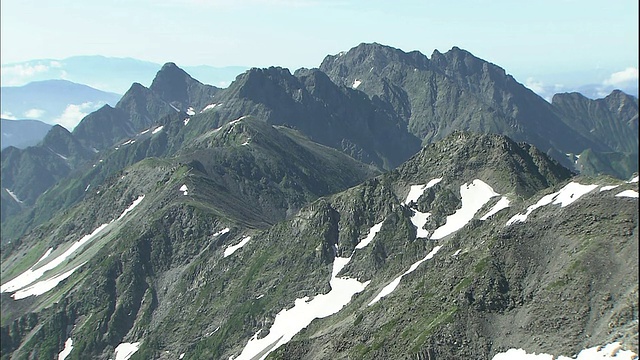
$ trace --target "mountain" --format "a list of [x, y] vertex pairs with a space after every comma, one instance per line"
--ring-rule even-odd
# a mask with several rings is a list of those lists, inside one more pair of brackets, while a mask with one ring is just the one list
[[[39, 145], [22, 150], [10, 147], [2, 151], [2, 213], [0, 358], [255, 359], [329, 358], [502, 359], [526, 352], [558, 357], [597, 352], [632, 360], [638, 353], [638, 177], [623, 180], [600, 174], [605, 166], [619, 171], [626, 163], [624, 124], [633, 124], [634, 98], [615, 93], [601, 105], [570, 98], [560, 105], [545, 102], [494, 65], [458, 48], [428, 57], [367, 43], [325, 60], [320, 69], [249, 68], [225, 90], [204, 85], [171, 62], [162, 66], [149, 88], [135, 82], [115, 106], [105, 106], [85, 117], [72, 133], [55, 126]], [[599, 175], [573, 172], [587, 167]], [[540, 141], [541, 148], [521, 140]]]
[[[50, 132], [40, 145], [23, 150], [15, 149], [2, 152], [2, 183], [5, 188], [12, 189], [17, 185], [19, 190], [11, 190], [29, 205], [34, 205], [37, 198], [58, 181], [70, 174], [71, 170], [84, 165], [98, 153], [113, 148], [118, 143], [144, 131], [154, 124], [161, 123], [163, 118], [180, 113], [186, 116], [194, 106], [201, 109], [219, 89], [202, 84], [171, 64], [164, 67], [158, 72], [154, 90], [149, 89], [135, 82], [114, 107], [106, 105], [84, 117], [71, 133], [62, 130], [60, 126], [55, 126], [56, 131]], [[52, 151], [63, 137], [62, 143], [73, 143], [71, 161], [65, 152]], [[75, 190], [75, 195], [64, 196], [66, 205], [74, 203], [84, 196], [84, 192]], [[172, 102], [185, 107], [181, 111]], [[11, 198], [3, 198], [5, 202], [11, 202]], [[133, 157], [137, 162], [144, 157]], [[162, 89], [172, 89], [175, 94]], [[27, 223], [32, 224], [32, 215]], [[31, 165], [34, 160], [39, 165]], [[24, 229], [23, 224], [16, 228]], [[122, 170], [120, 167], [110, 171]], [[9, 217], [3, 216], [3, 222]], [[25, 222], [22, 218], [17, 222]], [[182, 91], [176, 90], [183, 86]], [[124, 161], [127, 165], [132, 163]]]
[[121, 95], [95, 89], [86, 85], [76, 83], [65, 80], [46, 80], [44, 81], [32, 82], [25, 85], [16, 87], [10, 86], [0, 88], [1, 94], [0, 98], [3, 117], [11, 116], [19, 118], [26, 118], [38, 120], [53, 124], [60, 123], [71, 130], [81, 118], [83, 114], [87, 114], [106, 104], [115, 105]]
[[[2, 150], [2, 171], [1, 175], [3, 192], [2, 201], [2, 222], [16, 215], [26, 207], [33, 205], [39, 196], [59, 181], [65, 178], [74, 169], [92, 157], [93, 153], [84, 147], [63, 127], [55, 124], [39, 144], [25, 149], [18, 149], [11, 146]], [[5, 191], [10, 197], [4, 196]]]
[[37, 120], [15, 120], [1, 119], [1, 130], [2, 134], [1, 147], [3, 149], [10, 146], [18, 148], [24, 148], [35, 145], [43, 139], [52, 126]]
[[[64, 79], [77, 83], [86, 84], [94, 88], [113, 93], [122, 94], [135, 82], [141, 83], [148, 87], [162, 64], [130, 58], [122, 58], [98, 56], [76, 56], [63, 59], [42, 59], [2, 65], [3, 72], [2, 86], [21, 86], [31, 82]], [[182, 66], [185, 70], [195, 77], [206, 83], [219, 87], [227, 87], [235, 76], [248, 69], [244, 66], [236, 66], [216, 67], [204, 65], [197, 66]]]
[[591, 100], [578, 93], [572, 93], [556, 94], [552, 100], [553, 106], [560, 110], [571, 127], [580, 133], [598, 138], [603, 143], [612, 151], [606, 152], [599, 151], [589, 148], [575, 155], [575, 169], [585, 174], [591, 174], [604, 173], [621, 178], [627, 178], [638, 171], [638, 99], [617, 90], [602, 99]]
[[552, 101], [553, 106], [561, 110], [565, 118], [571, 121], [571, 127], [584, 134], [596, 137], [606, 144], [609, 149], [620, 152], [638, 152], [638, 99], [619, 91], [614, 91], [603, 99], [591, 100], [578, 93], [555, 94]]
[[[572, 355], [586, 348], [618, 342], [637, 353], [637, 200], [620, 194], [637, 194], [637, 184], [606, 178], [572, 178], [572, 173], [532, 146], [500, 136], [456, 132], [422, 150], [397, 169], [340, 192], [315, 200], [278, 222], [244, 222], [254, 214], [269, 214], [269, 196], [246, 201], [256, 194], [271, 194], [268, 186], [279, 172], [263, 172], [278, 167], [245, 160], [229, 164], [230, 157], [203, 156], [198, 159], [221, 159], [208, 164], [193, 161], [150, 159], [132, 165], [100, 187], [98, 192], [19, 241], [11, 251], [3, 251], [2, 355], [53, 357], [71, 345], [69, 359], [111, 357], [124, 348], [134, 349], [134, 358], [248, 358], [270, 354], [272, 358], [489, 358], [514, 347], [530, 352]], [[283, 140], [265, 142], [280, 129], [249, 118], [228, 125], [202, 139], [208, 151], [238, 152], [234, 159], [244, 159], [244, 151], [277, 159], [272, 152]], [[280, 155], [304, 154], [288, 146]], [[37, 261], [45, 273], [36, 267], [19, 276]], [[308, 184], [301, 176], [289, 184]], [[288, 171], [306, 172], [295, 164]], [[36, 286], [24, 287], [28, 281], [40, 281]], [[302, 157], [300, 164], [318, 164]], [[264, 180], [250, 182], [253, 173]]]
[[317, 70], [300, 69], [292, 75], [287, 69], [272, 67], [267, 69], [252, 69], [238, 76], [232, 84], [218, 95], [214, 104], [198, 117], [194, 117], [192, 128], [197, 128], [200, 133], [208, 127], [221, 125], [245, 115], [251, 115], [270, 124], [287, 126], [299, 130], [314, 141], [338, 149], [359, 160], [386, 169], [391, 169], [405, 160], [419, 149], [419, 140], [400, 126], [398, 116], [379, 102], [371, 101], [361, 93], [335, 84], [323, 73]]
[[[354, 88], [364, 92], [373, 99], [380, 98], [402, 116], [408, 130], [425, 144], [441, 139], [456, 129], [464, 129], [476, 132], [504, 134], [518, 141], [525, 141], [552, 155], [566, 166], [572, 166], [564, 154], [571, 153], [578, 154], [587, 149], [599, 152], [616, 152], [610, 143], [601, 141], [598, 134], [573, 129], [577, 121], [571, 115], [549, 103], [518, 82], [499, 67], [476, 57], [464, 50], [455, 47], [443, 54], [435, 50], [430, 59], [416, 51], [408, 53], [387, 46], [375, 44], [361, 44], [346, 52], [326, 57], [320, 67], [335, 83]], [[621, 143], [629, 140], [619, 139]], [[617, 136], [611, 133], [610, 138]], [[605, 118], [597, 120], [603, 122]]]

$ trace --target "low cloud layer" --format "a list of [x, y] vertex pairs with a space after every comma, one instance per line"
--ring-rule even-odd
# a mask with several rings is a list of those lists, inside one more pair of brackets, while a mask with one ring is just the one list
[[45, 113], [46, 113], [44, 110], [35, 108], [33, 109], [28, 110], [23, 114], [25, 118], [29, 119], [33, 119], [40, 120]]
[[616, 86], [627, 85], [631, 83], [637, 83], [639, 78], [638, 73], [638, 68], [629, 67], [625, 69], [625, 70], [613, 73], [610, 77], [603, 82], [605, 86], [606, 85]]
[[546, 84], [541, 80], [530, 77], [525, 81], [524, 85], [546, 100], [550, 102], [553, 96], [558, 93], [578, 92], [587, 97], [592, 99], [603, 98], [610, 94], [613, 90], [617, 89], [634, 96], [638, 96], [638, 83], [639, 77], [638, 72], [638, 68], [633, 67], [629, 67], [624, 70], [612, 73], [600, 83], [590, 84], [583, 84], [575, 86], [567, 86], [560, 84], [553, 84], [555, 85]]
[[2, 119], [13, 120], [17, 120], [17, 118], [10, 112], [2, 112], [0, 116]]
[[10, 65], [2, 65], [0, 72], [2, 79], [2, 86], [18, 86], [30, 82], [35, 77], [39, 75], [44, 74], [53, 70], [62, 68], [62, 64], [58, 61], [40, 61], [36, 62], [30, 62]]
[[100, 105], [92, 102], [88, 102], [81, 104], [71, 104], [67, 106], [62, 114], [58, 118], [54, 119], [54, 123], [56, 123], [66, 128], [67, 130], [72, 131], [83, 118], [91, 112], [95, 110]]

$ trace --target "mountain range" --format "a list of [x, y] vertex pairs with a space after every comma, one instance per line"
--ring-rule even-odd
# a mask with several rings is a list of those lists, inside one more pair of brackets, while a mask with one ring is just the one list
[[[62, 79], [76, 83], [85, 84], [93, 88], [112, 93], [124, 94], [134, 81], [149, 86], [159, 68], [162, 64], [130, 58], [124, 58], [97, 56], [75, 56], [64, 59], [40, 59], [2, 65], [2, 87], [21, 86], [31, 82]], [[204, 65], [197, 66], [184, 66], [183, 68], [193, 76], [206, 83], [225, 88], [234, 79], [236, 75], [246, 70], [247, 66], [237, 66], [215, 67]]]
[[98, 109], [106, 104], [114, 105], [120, 99], [120, 95], [103, 91], [84, 85], [64, 80], [45, 80], [30, 83], [22, 86], [0, 88], [0, 99], [3, 117], [9, 117], [13, 119], [30, 119], [42, 121], [51, 124], [60, 124], [71, 129], [86, 115]]
[[43, 139], [52, 126], [43, 122], [36, 120], [26, 120], [18, 121], [5, 119], [1, 119], [1, 124], [0, 126], [2, 134], [1, 141], [1, 149], [12, 146], [20, 149], [35, 145]]
[[618, 90], [596, 101], [574, 93], [555, 95], [551, 104], [517, 82], [502, 69], [458, 48], [428, 56], [375, 44], [360, 44], [349, 51], [325, 57], [318, 69], [251, 68], [224, 89], [202, 83], [171, 62], [162, 66], [149, 87], [134, 83], [114, 107], [106, 105], [84, 117], [72, 132], [55, 125], [38, 145], [22, 149], [11, 147], [2, 150], [2, 277], [1, 358], [252, 359], [330, 358], [495, 359], [517, 352], [570, 356], [605, 349], [612, 356], [631, 359], [638, 354], [638, 100]]

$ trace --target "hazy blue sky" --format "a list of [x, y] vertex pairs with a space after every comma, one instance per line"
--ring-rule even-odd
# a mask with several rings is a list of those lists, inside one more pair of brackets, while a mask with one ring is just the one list
[[36, 59], [62, 59], [76, 55], [100, 55], [116, 57], [129, 57], [161, 63], [172, 61], [182, 66], [204, 64], [214, 66], [242, 65], [262, 67], [277, 65], [294, 70], [300, 67], [318, 67], [325, 55], [349, 49], [362, 42], [376, 42], [400, 48], [405, 51], [418, 50], [430, 57], [434, 49], [444, 52], [457, 45], [479, 57], [497, 64], [521, 81], [539, 79], [555, 74], [608, 72], [637, 78], [638, 58], [638, 0], [542, 0], [524, 1], [516, 0], [370, 1], [314, 0], [108, 0], [97, 1], [57, 0], [1, 0], [0, 61], [4, 64]]

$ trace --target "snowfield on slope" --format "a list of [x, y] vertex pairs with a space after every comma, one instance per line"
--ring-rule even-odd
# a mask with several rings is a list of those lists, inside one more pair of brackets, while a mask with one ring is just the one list
[[[130, 206], [126, 208], [118, 218], [108, 223], [103, 224], [98, 227], [91, 233], [83, 237], [79, 240], [73, 243], [61, 254], [41, 266], [37, 266], [49, 257], [54, 249], [48, 249], [45, 253], [33, 266], [0, 287], [0, 292], [13, 292], [12, 297], [16, 300], [22, 299], [33, 295], [38, 296], [54, 288], [63, 280], [72, 275], [74, 271], [81, 267], [84, 263], [77, 266], [70, 270], [63, 266], [54, 274], [49, 274], [52, 270], [58, 268], [64, 262], [77, 254], [82, 248], [100, 235], [105, 233], [113, 222], [121, 220], [130, 212], [141, 203], [145, 196], [141, 194]], [[48, 275], [48, 279], [37, 282], [46, 274]]]
[[[486, 203], [492, 198], [501, 195], [494, 191], [492, 187], [480, 180], [476, 179], [470, 184], [465, 183], [460, 188], [462, 207], [456, 211], [453, 215], [448, 216], [445, 224], [434, 231], [431, 239], [436, 240], [440, 239], [451, 234], [465, 226]], [[397, 287], [404, 276], [414, 271], [424, 262], [432, 258], [443, 247], [440, 245], [434, 247], [424, 258], [412, 264], [408, 270], [394, 279], [379, 292], [374, 299], [369, 302], [368, 306], [373, 305], [383, 298], [392, 293]], [[437, 178], [430, 181], [425, 185], [412, 185], [409, 192], [403, 204], [408, 206], [418, 200], [423, 194], [425, 190], [440, 182], [443, 178]], [[431, 213], [420, 213], [416, 209], [412, 208], [415, 214], [411, 217], [411, 221], [417, 229], [417, 234], [416, 238], [427, 238], [430, 231], [423, 229], [423, 227]], [[503, 209], [509, 206], [509, 201], [504, 196], [483, 218], [483, 220]]]
[[476, 179], [470, 184], [463, 184], [460, 188], [462, 207], [456, 211], [453, 215], [448, 216], [445, 224], [435, 230], [430, 238], [436, 240], [441, 239], [455, 232], [465, 226], [486, 203], [492, 198], [500, 195], [493, 190], [493, 188], [481, 180]]
[[600, 185], [583, 185], [576, 182], [571, 182], [557, 192], [543, 196], [536, 204], [529, 206], [524, 214], [516, 214], [506, 222], [506, 227], [519, 222], [525, 222], [530, 214], [535, 210], [541, 207], [551, 204], [560, 204], [562, 208], [570, 205], [584, 195], [590, 192]]
[[252, 237], [248, 236], [243, 239], [237, 244], [235, 245], [231, 245], [226, 248], [224, 252], [224, 256], [225, 258], [231, 255], [244, 246], [250, 241], [251, 238]]
[[138, 351], [140, 344], [140, 342], [137, 342], [133, 343], [122, 343], [118, 345], [115, 349], [115, 360], [128, 360], [134, 353]]
[[530, 354], [522, 349], [509, 349], [507, 352], [496, 354], [492, 360], [571, 360], [632, 360], [637, 359], [637, 355], [631, 351], [622, 349], [620, 343], [616, 342], [601, 347], [599, 346], [582, 350], [577, 356], [572, 357], [560, 356], [556, 357], [553, 355], [543, 353], [539, 354], [534, 353]]
[[258, 340], [261, 329], [250, 339], [239, 356], [233, 360], [252, 359], [264, 359], [270, 353], [288, 342], [298, 333], [305, 328], [316, 318], [325, 318], [338, 312], [351, 301], [352, 297], [366, 288], [370, 281], [362, 283], [356, 279], [345, 277], [337, 277], [338, 273], [350, 262], [357, 249], [361, 249], [370, 244], [375, 236], [381, 230], [382, 222], [373, 225], [366, 237], [359, 242], [349, 258], [335, 257], [333, 262], [330, 283], [331, 290], [326, 294], [317, 294], [310, 300], [306, 297], [296, 299], [293, 308], [281, 310], [276, 316], [267, 336]]

